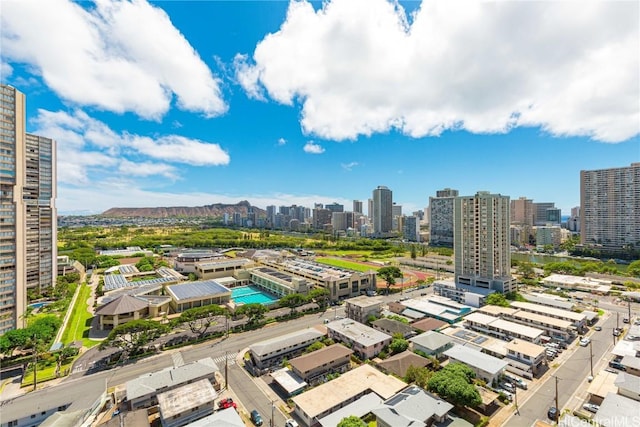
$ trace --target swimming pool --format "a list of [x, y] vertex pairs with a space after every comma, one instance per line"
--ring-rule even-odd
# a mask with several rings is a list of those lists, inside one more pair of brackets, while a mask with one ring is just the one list
[[44, 302], [40, 302], [29, 304], [28, 306], [33, 308], [36, 309], [42, 308], [43, 306], [48, 305], [52, 303], [51, 301], [46, 301]]
[[258, 288], [259, 287], [248, 285], [250, 286], [244, 286], [236, 287], [231, 289], [232, 293], [231, 298], [235, 303], [240, 304], [259, 303], [265, 305], [269, 305], [275, 303], [279, 298]]

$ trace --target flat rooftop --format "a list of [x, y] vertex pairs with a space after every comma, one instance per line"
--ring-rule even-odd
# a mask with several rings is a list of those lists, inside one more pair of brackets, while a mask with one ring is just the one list
[[526, 355], [532, 358], [538, 357], [541, 353], [545, 353], [545, 347], [526, 341], [520, 340], [512, 340], [504, 346], [507, 351], [510, 350]]
[[231, 295], [231, 290], [214, 280], [204, 280], [169, 286], [166, 287], [169, 293], [173, 295], [176, 301], [193, 300], [191, 299], [206, 298], [212, 296], [227, 294]]
[[326, 335], [315, 329], [304, 329], [287, 334], [262, 341], [253, 344], [249, 347], [252, 352], [258, 356], [262, 356], [277, 350], [290, 347], [293, 347], [310, 340], [319, 340]]
[[578, 322], [586, 320], [586, 316], [583, 314], [567, 310], [551, 307], [545, 306], [528, 302], [515, 301], [511, 303], [512, 308], [513, 307], [546, 315], [556, 317], [563, 319], [567, 319], [574, 322]]
[[366, 347], [383, 342], [392, 338], [391, 336], [368, 326], [350, 319], [338, 319], [340, 320], [335, 320], [325, 325], [329, 331], [331, 330], [352, 340]]
[[191, 408], [205, 407], [208, 405], [212, 406], [212, 402], [217, 398], [217, 394], [209, 380], [204, 379], [188, 384], [163, 393], [158, 393], [157, 398], [160, 412], [163, 419], [171, 420], [174, 416], [182, 414], [188, 411], [191, 412]]
[[492, 375], [495, 375], [504, 370], [508, 364], [507, 362], [492, 356], [488, 355], [477, 350], [471, 349], [457, 344], [443, 353], [447, 356], [447, 357], [479, 369]]
[[542, 330], [502, 319], [477, 312], [475, 312], [465, 317], [465, 320], [471, 322], [479, 324], [483, 326], [491, 327], [509, 333], [513, 333], [533, 339], [537, 338], [543, 334]]
[[328, 410], [339, 407], [342, 403], [363, 394], [369, 390], [374, 392], [383, 399], [387, 399], [406, 387], [406, 383], [392, 376], [384, 374], [370, 365], [365, 364], [345, 373], [335, 379], [321, 385], [293, 398], [293, 402], [312, 419]]

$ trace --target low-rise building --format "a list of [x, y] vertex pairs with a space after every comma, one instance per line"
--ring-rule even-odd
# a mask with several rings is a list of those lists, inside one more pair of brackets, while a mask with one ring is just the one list
[[350, 319], [339, 319], [326, 324], [328, 333], [328, 337], [336, 341], [344, 343], [350, 347], [354, 352], [356, 356], [362, 359], [369, 359], [374, 357], [381, 352], [384, 347], [391, 343], [392, 339], [390, 335], [383, 333], [363, 324]]
[[588, 277], [576, 276], [557, 274], [551, 274], [551, 275], [542, 279], [542, 284], [548, 287], [582, 291], [594, 294], [605, 295], [609, 293], [613, 283], [610, 281]]
[[415, 331], [412, 327], [407, 324], [394, 319], [382, 318], [375, 321], [371, 324], [373, 328], [380, 331], [392, 336], [398, 334], [402, 335], [405, 339], [417, 335]]
[[157, 394], [159, 414], [162, 427], [181, 427], [189, 424], [194, 421], [207, 416], [213, 413], [215, 409], [214, 401], [217, 397], [217, 393], [214, 389], [210, 381], [203, 379], [165, 392]]
[[528, 302], [515, 301], [511, 303], [511, 307], [519, 309], [522, 311], [534, 313], [570, 322], [578, 331], [582, 330], [586, 327], [587, 321], [586, 315], [572, 311], [560, 309]]
[[406, 383], [392, 376], [384, 374], [368, 364], [364, 364], [351, 370], [337, 378], [305, 392], [292, 399], [295, 405], [295, 413], [305, 426], [310, 427], [320, 425], [319, 420], [365, 395], [371, 391], [383, 399], [388, 399], [406, 387]]
[[634, 427], [638, 425], [638, 403], [637, 401], [621, 395], [613, 393], [608, 393], [592, 420], [598, 425], [607, 426]]
[[274, 382], [287, 397], [295, 396], [303, 392], [308, 387], [308, 383], [289, 368], [285, 367], [271, 372], [270, 375]]
[[416, 421], [421, 423], [426, 426], [438, 423], [444, 422], [449, 412], [454, 406], [447, 402], [433, 396], [417, 386], [411, 386], [383, 402], [382, 406], [372, 411], [376, 417], [377, 426], [382, 427], [388, 427], [411, 426], [418, 425]]
[[293, 332], [288, 334], [252, 344], [249, 348], [250, 362], [252, 366], [258, 370], [264, 370], [281, 364], [285, 358], [290, 359], [302, 354], [305, 349], [312, 344], [323, 339], [326, 335], [315, 329], [307, 329]]
[[371, 316], [379, 316], [381, 312], [384, 301], [382, 297], [375, 296], [371, 297], [363, 295], [345, 300], [345, 313], [348, 318], [361, 323], [366, 323], [370, 315]]
[[495, 292], [493, 289], [489, 289], [458, 283], [454, 280], [438, 280], [433, 283], [434, 294], [451, 299], [459, 303], [474, 307], [480, 307], [485, 305], [486, 297]]
[[640, 357], [632, 356], [624, 356], [620, 362], [625, 368], [626, 372], [632, 375], [636, 376], [640, 376]]
[[475, 312], [465, 317], [465, 327], [469, 328], [506, 341], [510, 341], [513, 339], [520, 339], [531, 342], [535, 344], [539, 344], [544, 333], [542, 330], [502, 319], [479, 312]]
[[255, 264], [249, 259], [240, 257], [236, 258], [216, 257], [216, 258], [203, 262], [196, 262], [193, 267], [195, 275], [202, 280], [216, 279], [218, 278], [231, 276], [238, 271], [249, 268]]
[[527, 293], [522, 295], [522, 297], [529, 302], [545, 306], [566, 310], [573, 310], [575, 305], [568, 298], [564, 298], [556, 295], [539, 293]]
[[377, 366], [384, 372], [393, 374], [400, 378], [404, 378], [406, 376], [408, 368], [412, 366], [419, 368], [431, 366], [433, 362], [429, 359], [421, 356], [409, 350], [405, 350], [405, 351], [394, 355], [386, 359], [377, 362]]
[[201, 263], [208, 262], [215, 260], [223, 260], [227, 258], [221, 253], [210, 251], [194, 251], [192, 252], [185, 252], [178, 254], [174, 260], [173, 268], [180, 273], [187, 275], [191, 273], [196, 273], [196, 265]]
[[280, 297], [295, 293], [306, 294], [311, 290], [307, 279], [299, 277], [268, 267], [259, 267], [249, 270], [250, 278], [251, 283], [260, 288]]
[[449, 326], [449, 323], [433, 318], [422, 318], [411, 323], [412, 327], [421, 333], [422, 332], [433, 331], [440, 331], [445, 328]]
[[506, 369], [510, 371], [525, 377], [537, 376], [542, 370], [546, 361], [546, 352], [544, 347], [524, 340], [513, 340], [505, 345], [507, 352], [506, 359], [510, 366]]
[[456, 344], [443, 354], [449, 358], [450, 362], [459, 362], [464, 364], [471, 368], [476, 374], [477, 378], [481, 379], [488, 384], [497, 384], [500, 378], [504, 374], [508, 364], [506, 361], [497, 358], [483, 353], [479, 351]]
[[429, 331], [412, 338], [408, 341], [412, 342], [413, 350], [422, 352], [429, 356], [433, 356], [439, 358], [441, 357], [443, 353], [454, 345], [453, 339], [446, 335], [433, 331]]
[[434, 318], [451, 324], [460, 321], [462, 317], [470, 313], [474, 310], [471, 306], [461, 304], [451, 299], [435, 295], [423, 296], [402, 301], [402, 303], [406, 308], [401, 314], [414, 319], [420, 319], [426, 317]]
[[351, 355], [354, 354], [352, 350], [340, 344], [334, 344], [332, 345], [292, 359], [289, 362], [292, 371], [309, 384], [314, 385], [320, 382], [324, 382], [326, 375], [336, 373], [343, 373], [349, 370], [350, 366]]
[[127, 402], [130, 410], [153, 406], [158, 404], [158, 393], [169, 391], [190, 383], [205, 379], [214, 385], [214, 389], [216, 384], [216, 372], [219, 372], [218, 367], [210, 357], [199, 360], [177, 367], [173, 367], [150, 373], [129, 381], [125, 385]]
[[615, 380], [614, 384], [618, 388], [617, 393], [621, 395], [640, 402], [640, 377], [630, 374], [626, 372], [620, 372]]
[[214, 280], [204, 280], [169, 286], [166, 287], [167, 293], [172, 298], [171, 305], [174, 312], [181, 312], [192, 308], [205, 306], [215, 304], [222, 305], [228, 303], [231, 298], [231, 290]]

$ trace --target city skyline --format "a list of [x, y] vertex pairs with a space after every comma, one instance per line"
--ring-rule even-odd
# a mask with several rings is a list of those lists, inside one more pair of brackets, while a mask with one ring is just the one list
[[388, 187], [405, 214], [424, 209], [439, 189], [453, 188], [465, 197], [481, 191], [554, 204], [565, 214], [580, 203], [580, 171], [624, 167], [640, 160], [640, 39], [637, 2], [521, 2], [487, 3], [401, 2], [396, 6], [385, 1], [277, 2], [80, 2], [3, 2], [1, 79], [27, 95], [27, 132], [55, 139], [58, 151], [58, 214], [98, 214], [111, 207], [196, 206], [245, 200], [258, 207], [339, 202], [350, 208], [353, 199], [367, 202], [376, 186]]

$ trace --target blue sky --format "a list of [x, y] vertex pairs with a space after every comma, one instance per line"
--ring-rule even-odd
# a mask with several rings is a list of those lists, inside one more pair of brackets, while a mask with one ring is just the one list
[[131, 1], [3, 0], [1, 12], [1, 80], [27, 94], [27, 130], [58, 140], [58, 209], [60, 214], [97, 214], [111, 207], [190, 206], [246, 200], [257, 206], [342, 202], [350, 209], [352, 199], [367, 201], [376, 185], [388, 186], [405, 213], [425, 208], [436, 191], [450, 186], [466, 196], [482, 190], [557, 204], [565, 214], [580, 202], [579, 171], [627, 166], [640, 160], [640, 4], [636, 1], [516, 2], [416, 1], [395, 3], [379, 0], [294, 1]]

